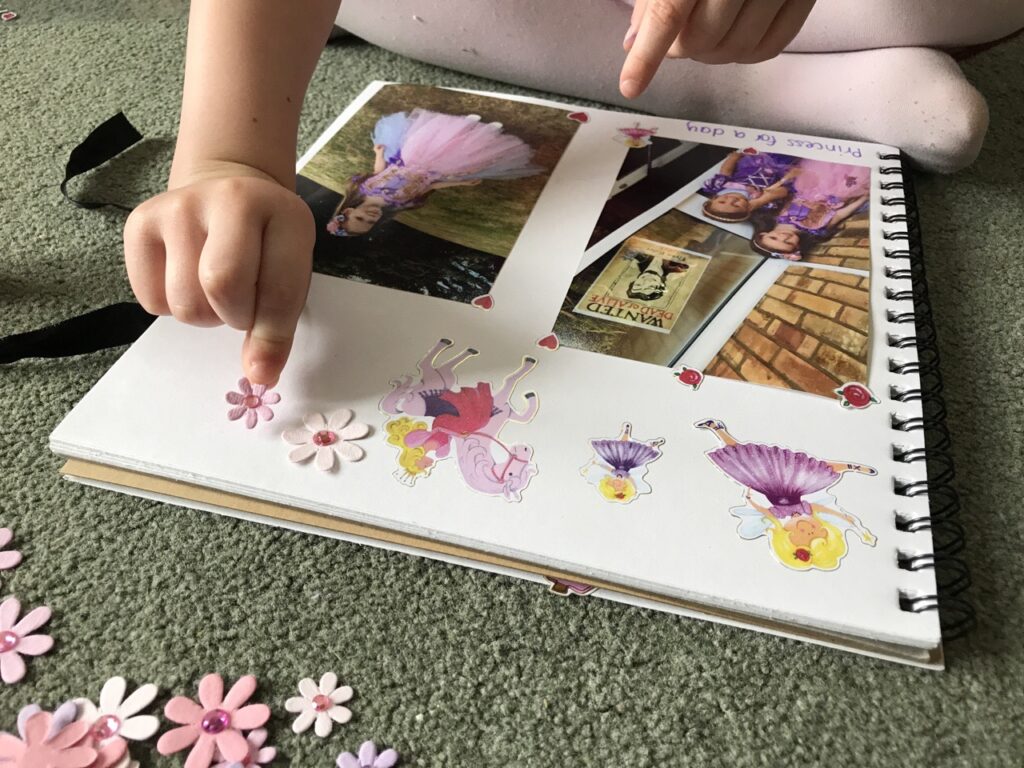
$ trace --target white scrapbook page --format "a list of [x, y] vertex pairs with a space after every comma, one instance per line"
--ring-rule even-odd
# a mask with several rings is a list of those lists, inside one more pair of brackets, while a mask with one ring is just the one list
[[913, 312], [913, 302], [888, 298], [877, 173], [888, 147], [568, 106], [520, 97], [375, 83], [352, 104], [300, 161], [298, 189], [313, 209], [318, 231], [313, 281], [289, 365], [272, 391], [239, 379], [240, 334], [230, 329], [195, 329], [161, 318], [136, 342], [54, 431], [50, 443], [57, 453], [429, 538], [649, 593], [922, 650], [939, 646], [938, 616], [901, 611], [899, 594], [933, 594], [934, 575], [897, 569], [897, 553], [923, 550], [922, 535], [897, 531], [894, 515], [926, 516], [927, 499], [894, 496], [894, 483], [924, 479], [924, 467], [894, 462], [892, 443], [922, 447], [919, 433], [894, 433], [889, 420], [916, 407], [891, 398], [916, 380], [891, 371], [887, 334], [900, 332], [887, 315]]

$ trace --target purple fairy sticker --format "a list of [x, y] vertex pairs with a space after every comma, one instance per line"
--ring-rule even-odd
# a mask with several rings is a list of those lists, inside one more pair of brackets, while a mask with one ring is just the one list
[[695, 423], [696, 428], [711, 431], [723, 445], [707, 453], [708, 458], [725, 474], [744, 488], [745, 505], [729, 510], [740, 521], [737, 532], [744, 541], [767, 537], [773, 554], [780, 563], [793, 570], [835, 570], [848, 551], [847, 534], [851, 532], [865, 545], [874, 546], [877, 538], [856, 518], [841, 509], [835, 496], [828, 492], [846, 472], [874, 476], [878, 471], [862, 464], [822, 460], [804, 453], [774, 445], [738, 442], [727, 430], [722, 421], [711, 419]]
[[609, 502], [626, 504], [631, 502], [640, 495], [651, 493], [651, 487], [645, 480], [649, 464], [661, 456], [660, 446], [665, 442], [662, 438], [646, 441], [634, 439], [631, 434], [632, 426], [624, 422], [619, 438], [593, 439], [589, 441], [595, 455], [581, 470], [583, 477], [596, 488], [600, 495]]

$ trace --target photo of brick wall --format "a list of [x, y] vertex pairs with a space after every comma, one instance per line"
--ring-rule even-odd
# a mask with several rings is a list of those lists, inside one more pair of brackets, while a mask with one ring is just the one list
[[705, 374], [833, 397], [835, 389], [845, 383], [867, 381], [869, 326], [869, 275], [793, 265], [778, 279], [705, 369]]
[[806, 263], [813, 263], [864, 270], [868, 270], [870, 266], [870, 245], [869, 234], [870, 218], [867, 212], [856, 214], [842, 224], [836, 234], [827, 240], [817, 243], [804, 254], [802, 261]]

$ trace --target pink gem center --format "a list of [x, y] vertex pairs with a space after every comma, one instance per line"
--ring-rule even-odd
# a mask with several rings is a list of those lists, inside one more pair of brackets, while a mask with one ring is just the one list
[[200, 726], [204, 732], [211, 734], [219, 734], [229, 727], [230, 723], [230, 714], [220, 708], [206, 712], [201, 721]]
[[101, 741], [112, 737], [118, 732], [121, 726], [121, 722], [116, 716], [108, 714], [100, 717], [93, 726], [92, 733], [96, 740]]
[[258, 395], [251, 394], [244, 397], [242, 402], [244, 406], [251, 409], [258, 408], [261, 404], [261, 399]]
[[12, 631], [5, 631], [0, 634], [0, 653], [13, 650], [17, 645], [20, 639], [19, 635], [18, 635]]
[[332, 707], [333, 703], [327, 695], [318, 694], [312, 698], [316, 711], [322, 712]]
[[318, 446], [329, 446], [336, 442], [338, 438], [335, 432], [328, 430], [322, 430], [315, 433], [312, 438], [313, 443]]

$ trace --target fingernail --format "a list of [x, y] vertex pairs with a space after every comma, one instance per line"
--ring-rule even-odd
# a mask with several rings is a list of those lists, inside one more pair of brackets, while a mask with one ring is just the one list
[[639, 81], [634, 79], [628, 79], [620, 82], [620, 90], [625, 97], [631, 99], [641, 94], [641, 85]]
[[623, 40], [623, 47], [628, 51], [634, 42], [637, 35], [637, 29], [636, 25], [631, 23], [631, 24], [627, 31]]

